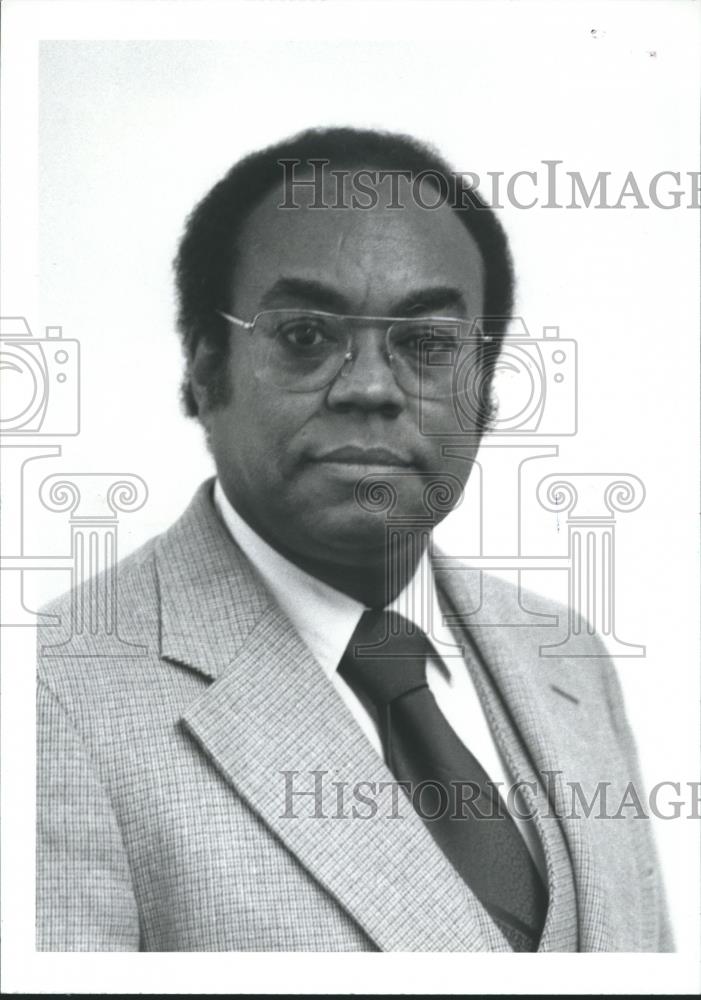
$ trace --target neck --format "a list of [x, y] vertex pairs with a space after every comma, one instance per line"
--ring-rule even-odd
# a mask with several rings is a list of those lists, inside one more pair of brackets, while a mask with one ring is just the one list
[[425, 548], [425, 541], [418, 545], [416, 536], [408, 534], [398, 541], [396, 549], [389, 555], [384, 551], [378, 556], [358, 565], [339, 564], [309, 557], [275, 546], [282, 555], [310, 575], [370, 608], [383, 608], [390, 604], [414, 577]]
[[254, 513], [243, 505], [234, 503], [225, 491], [225, 497], [236, 512], [264, 541], [289, 561], [310, 575], [371, 608], [383, 608], [392, 602], [414, 577], [427, 545], [429, 537], [425, 531], [392, 532], [392, 543], [390, 549], [384, 543], [376, 548], [355, 551], [351, 561], [347, 554], [334, 558], [333, 553], [320, 555], [305, 553], [287, 546], [277, 533], [272, 534]]

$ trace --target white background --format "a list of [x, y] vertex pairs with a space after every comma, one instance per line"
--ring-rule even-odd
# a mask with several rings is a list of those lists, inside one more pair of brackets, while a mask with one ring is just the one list
[[[459, 170], [545, 173], [540, 161], [557, 158], [591, 184], [598, 170], [612, 171], [613, 191], [632, 170], [643, 189], [660, 170], [697, 171], [698, 8], [692, 3], [305, 3], [54, 3], [10, 1], [4, 5], [3, 100], [4, 195], [3, 315], [26, 315], [36, 335], [54, 323], [82, 344], [81, 434], [61, 441], [62, 457], [40, 461], [25, 483], [28, 505], [34, 482], [53, 472], [132, 472], [148, 482], [149, 502], [120, 523], [120, 555], [173, 522], [212, 467], [196, 425], [182, 417], [177, 400], [181, 368], [170, 266], [185, 216], [199, 197], [244, 153], [311, 125], [351, 124], [408, 132], [436, 145]], [[505, 209], [500, 214], [512, 243], [519, 285], [518, 308], [533, 334], [553, 323], [580, 345], [580, 433], [559, 440], [560, 457], [532, 462], [524, 482], [528, 552], [565, 554], [567, 534], [532, 505], [535, 483], [548, 472], [631, 472], [646, 484], [646, 501], [617, 522], [617, 628], [621, 639], [647, 646], [647, 657], [618, 662], [647, 782], [696, 780], [698, 739], [697, 567], [698, 397], [698, 210], [628, 209], [622, 211]], [[261, 956], [146, 956], [98, 957], [33, 955], [33, 790], [31, 630], [4, 631], [17, 653], [5, 658], [4, 793], [4, 893], [5, 989], [304, 990], [578, 991], [695, 990], [698, 979], [698, 821], [682, 819], [655, 824], [677, 939], [676, 956], [553, 956], [525, 967], [516, 956], [495, 973], [489, 956], [409, 956], [367, 965], [367, 958], [287, 956], [273, 965]], [[65, 519], [37, 511], [25, 543], [30, 555], [65, 555], [68, 538]], [[450, 551], [465, 552], [474, 533], [474, 501], [470, 493], [439, 533]], [[29, 603], [65, 589], [67, 577], [34, 573]], [[544, 573], [527, 580], [535, 590], [561, 595], [563, 574]], [[4, 482], [4, 505], [15, 484]]]

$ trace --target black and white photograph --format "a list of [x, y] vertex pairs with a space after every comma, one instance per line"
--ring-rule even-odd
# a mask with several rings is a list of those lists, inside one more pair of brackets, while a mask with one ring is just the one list
[[699, 220], [701, 210], [699, 4], [685, 0], [495, 0], [203, 0], [7, 0], [2, 45], [2, 260], [0, 454], [2, 465], [2, 885], [4, 990], [18, 993], [588, 995], [695, 993], [699, 989], [701, 777], [699, 773]]

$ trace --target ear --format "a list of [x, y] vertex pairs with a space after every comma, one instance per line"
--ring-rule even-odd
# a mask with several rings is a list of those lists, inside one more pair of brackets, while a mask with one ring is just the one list
[[210, 409], [211, 382], [213, 369], [215, 365], [215, 352], [211, 346], [201, 340], [198, 344], [193, 357], [187, 369], [191, 389], [197, 405], [199, 418], [202, 423], [207, 426]]

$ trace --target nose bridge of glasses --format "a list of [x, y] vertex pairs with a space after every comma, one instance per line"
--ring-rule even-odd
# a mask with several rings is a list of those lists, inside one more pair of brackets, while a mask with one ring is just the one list
[[343, 318], [347, 337], [349, 356], [346, 361], [351, 362], [354, 367], [360, 362], [379, 357], [387, 364], [390, 360], [389, 347], [389, 332], [392, 324], [391, 320], [381, 317], [349, 316]]

